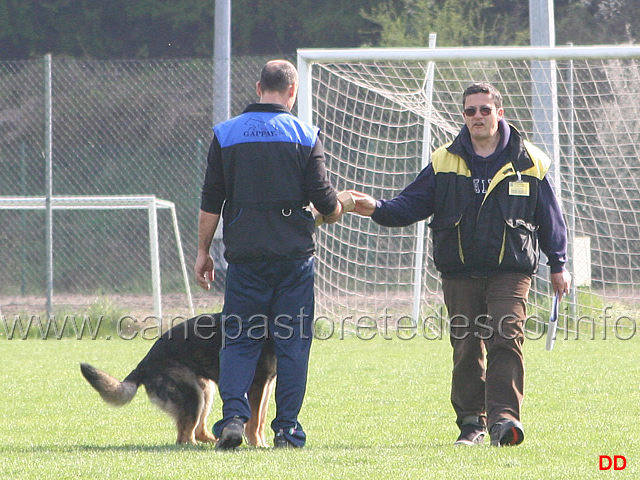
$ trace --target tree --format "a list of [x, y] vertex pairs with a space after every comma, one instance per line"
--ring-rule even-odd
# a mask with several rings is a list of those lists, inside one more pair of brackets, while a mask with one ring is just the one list
[[640, 0], [563, 0], [559, 8], [560, 15], [556, 17], [558, 43], [572, 42], [576, 44], [589, 44], [634, 43], [636, 33], [640, 27], [640, 19], [637, 14], [640, 4]]
[[[207, 56], [212, 54], [215, 0], [0, 0], [0, 59], [22, 59], [49, 53], [92, 58], [166, 58]], [[376, 3], [380, 0], [326, 0], [320, 3], [313, 0], [232, 0], [232, 46], [235, 54], [262, 54], [293, 53], [298, 47], [353, 47], [376, 42], [379, 27], [361, 16], [359, 11]]]
[[128, 39], [127, 56], [144, 57], [182, 57], [211, 55], [213, 43], [213, 17], [215, 0], [182, 0], [178, 1], [164, 0], [136, 0], [135, 2], [125, 1], [125, 7], [127, 23], [131, 33]]
[[[380, 46], [427, 46], [429, 32], [438, 33], [438, 46], [511, 45], [529, 45], [529, 0], [384, 0], [362, 15], [381, 26]], [[640, 31], [640, 17], [636, 14], [640, 9], [640, 0], [555, 0], [554, 5], [556, 44], [571, 42], [579, 45], [629, 43], [635, 43], [634, 32]]]
[[320, 2], [313, 0], [281, 0], [277, 3], [270, 0], [232, 0], [232, 47], [235, 54], [253, 54], [294, 53], [297, 48], [320, 48], [356, 47], [365, 44], [376, 44], [379, 36], [379, 26], [362, 16], [360, 12], [378, 3], [380, 0], [327, 0]]
[[158, 0], [103, 0], [98, 2], [91, 0], [0, 0], [0, 59], [26, 58], [48, 52], [79, 57], [104, 58], [189, 57], [210, 54], [212, 49], [214, 0], [182, 0], [178, 1]]
[[[326, 48], [372, 46], [427, 46], [430, 32], [438, 33], [438, 46], [525, 45], [529, 43], [529, 0], [322, 0], [232, 0], [232, 48], [234, 54], [292, 54], [299, 48]], [[0, 60], [23, 59], [49, 53], [89, 58], [166, 58], [211, 56], [213, 47], [214, 0], [0, 0]], [[558, 44], [633, 43], [635, 32], [640, 29], [640, 0], [555, 0], [556, 40]]]
[[384, 2], [373, 8], [370, 14], [364, 13], [364, 17], [382, 26], [381, 46], [427, 46], [430, 31], [438, 34], [438, 46], [465, 46], [515, 44], [522, 43], [528, 24], [528, 16], [527, 0], [510, 1], [500, 0], [398, 0]]
[[7, 59], [16, 58], [26, 58], [32, 54], [32, 48], [33, 40], [38, 37], [38, 31], [33, 21], [34, 13], [33, 2], [23, 1], [0, 0], [0, 52], [1, 58]]

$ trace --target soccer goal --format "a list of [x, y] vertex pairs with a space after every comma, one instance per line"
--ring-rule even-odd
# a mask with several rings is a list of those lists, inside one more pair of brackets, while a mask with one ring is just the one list
[[[131, 288], [130, 279], [138, 280], [141, 284], [137, 289], [152, 296], [154, 317], [162, 320], [163, 310], [162, 302], [161, 259], [169, 256], [168, 249], [173, 247], [178, 266], [172, 274], [182, 281], [190, 314], [195, 314], [174, 203], [150, 196], [52, 196], [51, 202], [54, 218], [65, 227], [59, 230], [54, 229], [54, 259], [61, 273], [56, 275], [57, 283], [65, 282], [64, 273], [66, 264], [82, 263], [82, 278], [76, 278], [81, 274], [74, 270], [72, 279], [67, 279], [65, 283], [91, 287], [92, 280], [97, 278], [96, 288], [105, 289], [105, 285], [116, 283], [126, 288]], [[41, 219], [30, 219], [29, 214], [42, 213], [47, 207], [45, 197], [0, 197], [0, 210], [19, 219], [5, 217], [4, 226], [10, 225], [14, 230], [8, 241], [15, 240], [24, 249], [24, 255], [20, 258], [22, 267], [36, 263], [40, 276], [44, 277], [44, 244], [40, 241], [36, 247], [29, 240], [36, 224], [43, 225]], [[145, 236], [148, 240], [148, 254], [146, 260], [130, 255], [136, 250], [136, 244], [144, 241]], [[109, 262], [114, 256], [106, 254], [115, 249], [121, 251], [122, 265], [109, 266]], [[7, 275], [14, 274], [19, 270], [18, 265], [8, 265]], [[173, 230], [173, 242], [168, 243], [159, 241]], [[171, 217], [161, 222], [158, 211], [168, 211]], [[146, 217], [131, 212], [146, 212]], [[145, 272], [141, 271], [146, 264], [150, 268]], [[104, 281], [105, 277], [111, 277], [113, 282]], [[38, 260], [30, 262], [29, 255]], [[62, 222], [61, 215], [67, 215]], [[107, 259], [105, 264], [101, 257]]]
[[[601, 47], [445, 48], [321, 50], [298, 50], [300, 85], [298, 111], [301, 118], [321, 128], [331, 178], [338, 189], [356, 189], [386, 200], [396, 195], [429, 163], [431, 150], [453, 139], [462, 125], [462, 90], [472, 82], [489, 81], [502, 91], [506, 119], [553, 158], [552, 179], [570, 231], [570, 270], [574, 276], [574, 287], [568, 302], [563, 303], [564, 329], [571, 330], [584, 316], [602, 322], [599, 316], [609, 306], [632, 322], [640, 294], [640, 116], [640, 46], [605, 46]], [[437, 320], [443, 315], [439, 277], [432, 264], [430, 233], [423, 222], [401, 229], [381, 228], [369, 219], [349, 214], [339, 224], [323, 226], [319, 233], [317, 299], [319, 313], [341, 319], [346, 315], [366, 315], [378, 320], [386, 316]], [[534, 280], [527, 329], [538, 329], [548, 317], [551, 295], [545, 258]]]

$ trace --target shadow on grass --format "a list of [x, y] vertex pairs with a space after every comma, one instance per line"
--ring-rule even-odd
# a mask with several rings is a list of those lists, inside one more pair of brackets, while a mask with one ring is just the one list
[[184, 445], [173, 444], [161, 445], [142, 445], [138, 444], [116, 445], [88, 445], [43, 445], [27, 447], [0, 447], [0, 453], [4, 452], [19, 453], [67, 453], [90, 452], [127, 452], [131, 453], [140, 452], [160, 453], [165, 452], [196, 451], [214, 451], [214, 444]]
[[214, 444], [208, 444], [188, 445], [180, 444], [152, 445], [129, 444], [127, 445], [79, 445], [71, 448], [78, 451], [86, 451], [101, 452], [105, 451], [116, 452], [150, 452], [154, 453], [165, 452], [194, 451], [214, 450]]
[[139, 453], [162, 453], [185, 452], [208, 452], [220, 454], [249, 454], [257, 452], [304, 452], [313, 451], [317, 453], [338, 452], [362, 452], [374, 450], [381, 451], [405, 450], [414, 448], [439, 450], [450, 445], [441, 443], [430, 445], [402, 444], [392, 444], [381, 447], [377, 445], [350, 445], [340, 444], [308, 446], [302, 450], [293, 449], [277, 450], [272, 447], [261, 448], [244, 445], [231, 452], [220, 452], [215, 450], [215, 444], [209, 444], [201, 443], [196, 445], [180, 445], [176, 444], [154, 445], [135, 444], [113, 445], [100, 445], [96, 444], [78, 445], [44, 445], [25, 447], [0, 447], [0, 454], [9, 452], [14, 455], [18, 453], [29, 454], [53, 454], [57, 453], [70, 454], [86, 452]]

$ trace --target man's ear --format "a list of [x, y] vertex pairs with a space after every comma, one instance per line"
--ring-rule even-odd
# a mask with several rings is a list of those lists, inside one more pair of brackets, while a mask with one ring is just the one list
[[298, 86], [297, 83], [295, 83], [291, 85], [290, 84], [288, 92], [289, 96], [289, 100], [287, 104], [288, 108], [291, 110], [295, 104], [297, 97], [298, 90]]
[[260, 81], [256, 82], [256, 92], [259, 98], [260, 97], [262, 96], [262, 92], [260, 82], [258, 82]]
[[295, 99], [297, 97], [298, 91], [298, 87], [299, 87], [297, 83], [295, 83], [290, 86], [290, 88], [289, 93], [291, 97]]

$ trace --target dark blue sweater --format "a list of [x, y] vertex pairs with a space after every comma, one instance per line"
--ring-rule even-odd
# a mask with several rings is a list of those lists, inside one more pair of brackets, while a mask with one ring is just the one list
[[[410, 184], [396, 197], [391, 200], [378, 200], [376, 209], [371, 218], [380, 225], [391, 227], [407, 226], [421, 220], [425, 220], [433, 214], [436, 183], [436, 178], [431, 163], [422, 170], [414, 181]], [[548, 175], [539, 183], [538, 200], [535, 212], [535, 220], [539, 228], [537, 232], [540, 247], [547, 257], [552, 273], [562, 272], [567, 259], [567, 240], [565, 223]], [[479, 208], [492, 176], [508, 161], [503, 154], [510, 137], [510, 129], [506, 121], [502, 120], [500, 125], [501, 141], [494, 153], [486, 158], [477, 156], [473, 150], [468, 130], [465, 125], [460, 132], [460, 140], [470, 156], [469, 167], [472, 173], [476, 197], [476, 212]]]

